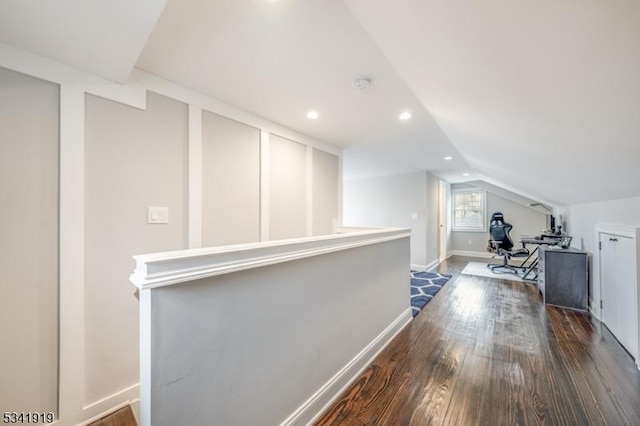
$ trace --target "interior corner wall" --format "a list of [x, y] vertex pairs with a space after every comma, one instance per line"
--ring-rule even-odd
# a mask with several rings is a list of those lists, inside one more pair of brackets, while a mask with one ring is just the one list
[[58, 379], [57, 375], [58, 355], [58, 261], [59, 127], [59, 85], [0, 68], [0, 198], [2, 205], [0, 209], [0, 269], [2, 276], [0, 287], [0, 339], [2, 346], [0, 353], [0, 412], [57, 412], [58, 400]]
[[343, 221], [346, 226], [381, 227], [399, 227], [411, 229], [411, 264], [415, 267], [426, 267], [429, 263], [427, 251], [428, 241], [427, 227], [429, 222], [428, 216], [434, 208], [437, 222], [437, 207], [427, 206], [428, 198], [432, 191], [425, 171], [396, 175], [348, 180], [343, 181]]
[[[572, 236], [572, 246], [586, 251], [592, 256], [597, 252], [595, 231], [596, 225], [601, 224], [621, 225], [640, 226], [640, 197], [633, 197], [624, 199], [604, 201], [570, 206], [562, 209], [563, 219], [566, 228], [566, 233]], [[593, 300], [593, 277], [590, 273], [589, 298]]]
[[[100, 400], [138, 382], [139, 355], [138, 303], [133, 294], [134, 289], [127, 278], [134, 268], [133, 254], [185, 249], [187, 244], [187, 106], [180, 102], [149, 92], [145, 111], [91, 95], [86, 96], [85, 165], [86, 291], [85, 295], [86, 365], [85, 399], [87, 403]], [[148, 206], [169, 207], [169, 220], [168, 224], [147, 224]]]
[[[497, 195], [487, 192], [487, 215], [486, 219], [487, 225], [493, 212], [502, 212], [507, 222], [512, 224], [513, 228], [510, 234], [511, 238], [514, 242], [516, 247], [519, 247], [520, 235], [539, 235], [541, 231], [546, 225], [546, 220], [545, 215], [530, 208], [513, 202]], [[483, 232], [451, 231], [451, 250], [455, 253], [461, 253], [468, 254], [477, 253], [480, 255], [486, 255], [489, 237], [488, 225], [487, 230]], [[454, 184], [452, 191], [460, 187]]]

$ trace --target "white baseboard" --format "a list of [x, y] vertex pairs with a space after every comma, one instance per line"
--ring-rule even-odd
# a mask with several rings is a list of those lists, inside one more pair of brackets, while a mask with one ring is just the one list
[[452, 255], [458, 256], [473, 257], [486, 258], [490, 258], [494, 256], [494, 254], [489, 252], [483, 251], [479, 252], [475, 251], [453, 250], [452, 249], [451, 254]]
[[411, 264], [410, 266], [411, 270], [422, 271], [426, 271], [427, 269], [427, 265]]
[[90, 404], [83, 407], [83, 415], [87, 420], [80, 422], [79, 426], [87, 425], [96, 421], [128, 405], [131, 405], [139, 401], [139, 384], [137, 383], [112, 395]]
[[427, 265], [426, 266], [425, 270], [428, 271], [429, 271], [434, 268], [438, 266], [440, 262], [439, 259], [435, 259]]
[[280, 426], [294, 426], [311, 424], [320, 417], [352, 383], [374, 359], [412, 319], [412, 311], [410, 307], [398, 317], [357, 355], [313, 395], [288, 417]]
[[435, 259], [435, 260], [426, 265], [412, 264], [410, 266], [412, 270], [423, 271], [429, 271], [432, 269], [436, 267], [440, 264], [440, 260], [439, 259]]
[[588, 309], [592, 316], [598, 320], [601, 321], [600, 314], [600, 310], [593, 299], [594, 298], [589, 297], [588, 300]]

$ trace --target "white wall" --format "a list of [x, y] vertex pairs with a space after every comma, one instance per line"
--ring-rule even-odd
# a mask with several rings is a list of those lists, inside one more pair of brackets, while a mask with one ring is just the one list
[[276, 135], [271, 134], [269, 140], [269, 239], [284, 239], [310, 235], [307, 218], [307, 197], [309, 189], [307, 183], [307, 171], [309, 166], [307, 162], [307, 146]]
[[203, 110], [202, 124], [202, 243], [204, 247], [260, 241], [260, 133], [258, 129]]
[[[566, 229], [566, 233], [573, 237], [572, 246], [587, 251], [593, 256], [597, 253], [595, 230], [596, 224], [606, 224], [640, 226], [640, 196], [630, 198], [575, 205], [562, 209]], [[590, 274], [589, 295], [590, 301], [593, 297], [593, 273]], [[590, 268], [593, 272], [593, 263], [591, 263]]]
[[0, 353], [0, 414], [6, 411], [29, 412], [36, 410], [40, 412], [57, 411], [58, 315], [58, 218], [59, 86], [0, 68], [0, 269], [2, 276], [0, 286], [0, 339], [2, 346]]
[[[85, 393], [87, 402], [98, 401], [138, 382], [138, 304], [127, 278], [133, 263], [133, 255], [141, 252], [177, 250], [187, 248], [187, 108], [186, 104], [149, 92], [146, 111], [90, 95], [86, 99], [85, 157], [86, 175], [85, 215], [86, 221], [85, 259], [86, 265], [86, 311], [85, 338], [86, 386]], [[147, 206], [169, 207], [169, 224], [147, 224]]]
[[439, 248], [440, 234], [439, 230], [440, 222], [440, 199], [439, 195], [440, 185], [440, 180], [436, 177], [427, 172], [426, 189], [426, 221], [425, 264], [428, 265], [439, 259]]
[[429, 173], [423, 171], [397, 175], [349, 180], [344, 181], [343, 208], [344, 224], [350, 226], [374, 226], [411, 228], [411, 264], [417, 268], [423, 268], [433, 264], [438, 258], [438, 179]]
[[323, 235], [333, 233], [335, 229], [330, 225], [333, 223], [340, 225], [339, 198], [335, 196], [340, 190], [341, 186], [340, 159], [338, 156], [313, 148], [312, 152], [313, 158], [313, 172], [312, 183], [313, 191], [312, 195], [314, 216], [313, 214], [313, 222], [312, 235]]
[[[307, 152], [314, 148], [341, 157], [341, 150], [198, 93], [137, 70], [127, 85], [118, 85], [44, 58], [14, 49], [5, 49], [0, 43], [0, 65], [21, 73], [59, 84], [59, 131], [45, 125], [36, 127], [29, 121], [32, 131], [60, 142], [59, 257], [59, 301], [60, 309], [59, 370], [41, 365], [46, 374], [60, 379], [60, 392], [58, 396], [45, 385], [28, 389], [31, 397], [49, 401], [59, 400], [59, 426], [74, 425], [96, 419], [125, 404], [135, 403], [138, 397], [138, 379], [135, 368], [137, 349], [134, 289], [125, 284], [131, 268], [130, 253], [202, 245], [203, 201], [202, 115], [208, 111], [259, 129], [261, 134], [261, 152], [268, 134], [275, 132], [302, 145]], [[305, 213], [305, 233], [310, 231], [314, 218], [311, 184], [312, 156], [304, 157]], [[6, 117], [12, 121], [29, 120], [31, 113], [46, 105], [35, 101], [22, 105], [10, 101]], [[148, 204], [169, 207], [170, 224], [147, 227], [145, 223]], [[269, 217], [265, 207], [269, 205], [270, 184], [265, 178], [260, 187], [260, 232], [268, 236]], [[48, 210], [28, 207], [35, 217], [23, 216], [32, 223], [43, 223], [55, 217]], [[16, 325], [12, 321], [11, 332], [44, 343], [26, 323]], [[34, 91], [27, 85], [11, 83], [18, 99], [27, 101]], [[0, 381], [1, 392], [13, 392], [15, 386], [11, 382]], [[29, 403], [29, 411], [46, 411], [50, 405], [36, 406]], [[268, 168], [261, 158], [260, 173]], [[55, 295], [46, 297], [46, 303], [57, 300]], [[46, 178], [48, 183], [55, 185], [57, 179]], [[56, 325], [47, 318], [46, 326]], [[339, 199], [339, 187], [333, 197]], [[55, 197], [55, 189], [46, 193]]]
[[[541, 231], [545, 228], [546, 221], [545, 214], [539, 212], [529, 207], [516, 203], [494, 194], [487, 192], [487, 231], [483, 232], [470, 232], [452, 231], [451, 244], [450, 248], [454, 253], [461, 254], [469, 254], [476, 253], [480, 255], [486, 255], [489, 236], [488, 223], [493, 212], [502, 212], [507, 222], [514, 226], [510, 234], [516, 248], [520, 248], [521, 244], [519, 243], [521, 235], [539, 235]], [[468, 188], [464, 185], [452, 185], [452, 191], [458, 188]]]

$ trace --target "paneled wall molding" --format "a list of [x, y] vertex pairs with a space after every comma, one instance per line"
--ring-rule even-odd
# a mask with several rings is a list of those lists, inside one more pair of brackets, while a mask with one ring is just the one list
[[70, 420], [81, 421], [78, 415], [83, 412], [84, 400], [85, 362], [84, 358], [85, 340], [85, 275], [84, 190], [84, 92], [76, 86], [61, 85], [60, 90], [60, 281], [60, 320], [59, 396], [59, 417], [65, 421]]
[[211, 97], [168, 81], [138, 69], [134, 69], [132, 74], [146, 89], [183, 102], [189, 104], [197, 105], [208, 111], [240, 122], [248, 125], [292, 140], [337, 155], [341, 154], [341, 149], [285, 127], [273, 122], [224, 103]]
[[91, 85], [114, 84], [102, 78], [41, 56], [40, 56], [0, 43], [0, 66], [28, 75], [62, 85]]
[[[312, 234], [313, 215], [312, 182], [313, 148], [335, 155], [340, 163], [339, 178], [341, 183], [342, 149], [315, 139], [224, 103], [208, 96], [186, 88], [140, 70], [134, 69], [127, 84], [117, 84], [78, 69], [0, 43], [0, 66], [15, 71], [60, 85], [60, 280], [60, 307], [59, 426], [84, 424], [125, 404], [137, 402], [138, 384], [133, 383], [99, 401], [87, 400], [86, 389], [86, 337], [85, 204], [85, 97], [90, 94], [142, 110], [147, 110], [147, 90], [188, 104], [189, 145], [188, 188], [189, 216], [188, 221], [188, 246], [193, 249], [202, 248], [202, 112], [208, 111], [260, 129], [260, 241], [269, 241], [270, 171], [270, 134], [274, 133], [306, 146], [307, 206], [306, 221], [307, 236]], [[219, 265], [219, 270], [196, 273], [213, 274], [245, 268], [250, 264], [260, 263], [260, 259], [253, 259], [245, 265]], [[288, 256], [303, 257], [315, 252], [313, 247], [293, 253], [283, 254], [283, 259]], [[342, 188], [338, 190], [338, 221], [333, 226], [341, 224]], [[150, 282], [144, 285], [156, 286], [158, 277], [150, 277], [156, 284]], [[363, 241], [349, 243], [355, 246], [363, 244]]]

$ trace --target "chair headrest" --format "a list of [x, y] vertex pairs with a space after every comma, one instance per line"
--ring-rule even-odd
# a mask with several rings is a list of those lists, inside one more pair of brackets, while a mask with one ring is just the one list
[[496, 212], [492, 214], [491, 219], [491, 223], [498, 222], [504, 223], [504, 217], [503, 213], [499, 212]]

